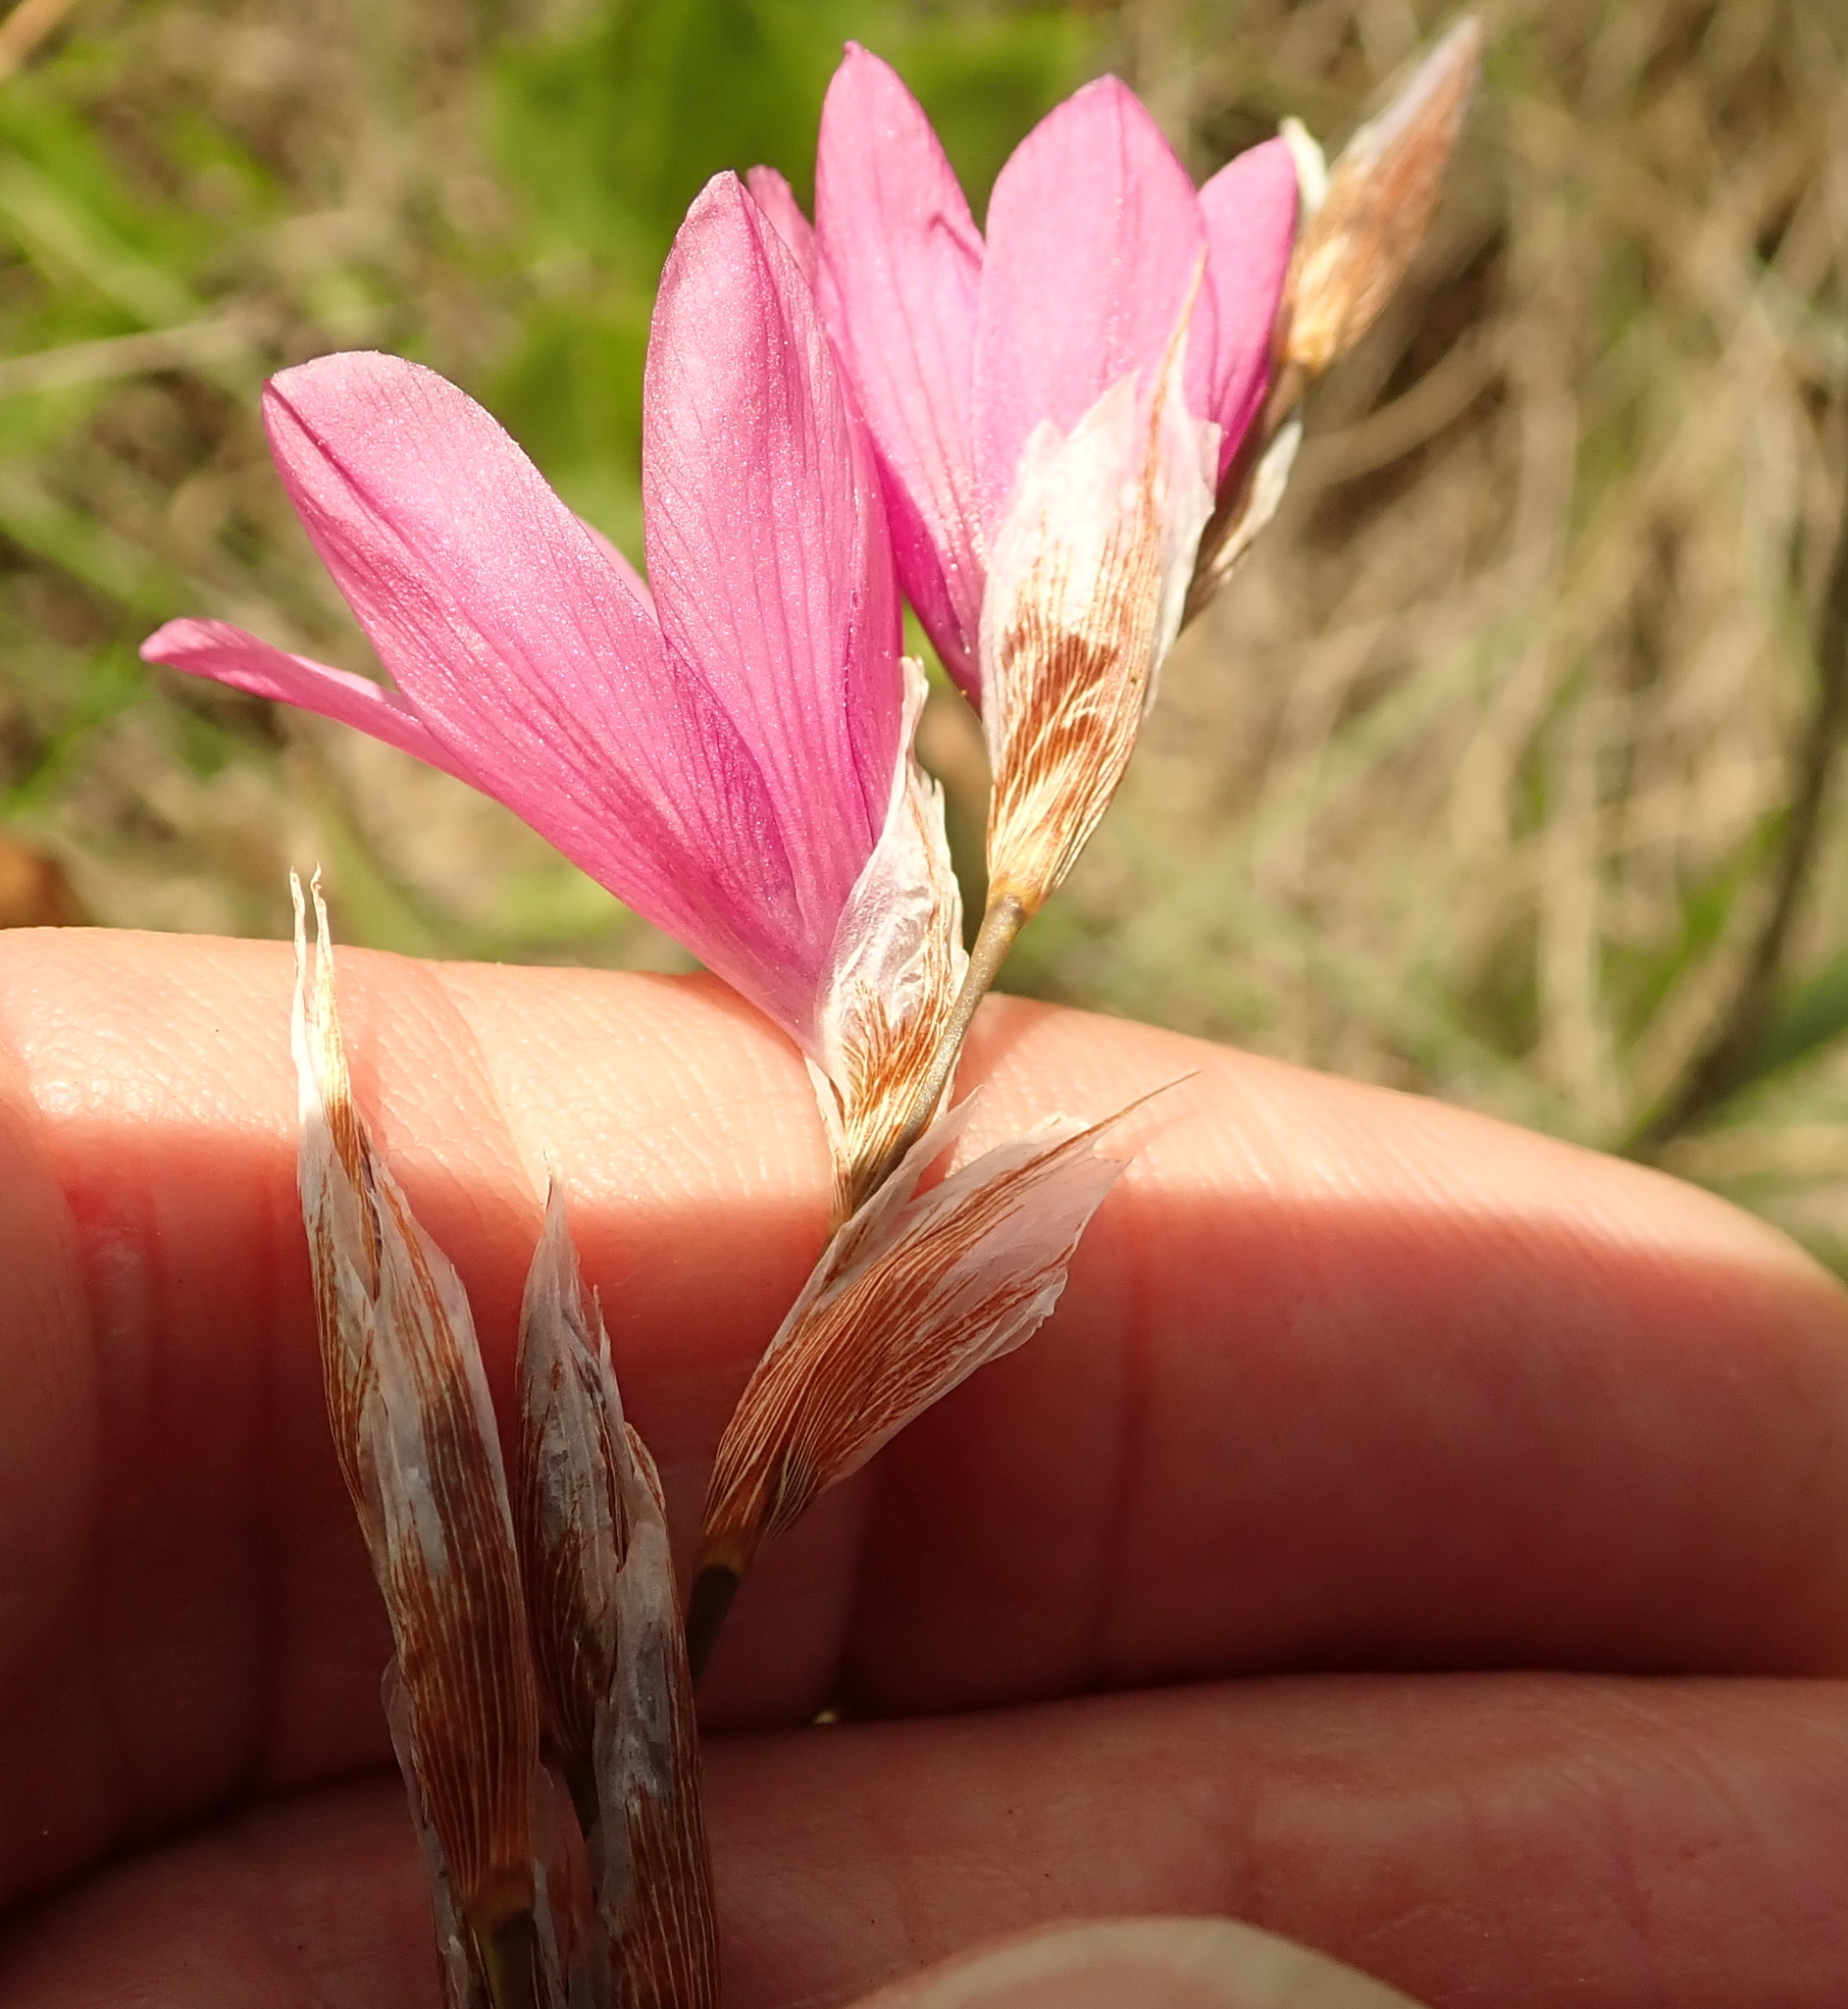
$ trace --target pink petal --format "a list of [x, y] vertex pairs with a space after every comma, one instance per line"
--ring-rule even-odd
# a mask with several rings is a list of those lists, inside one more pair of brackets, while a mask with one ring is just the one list
[[950, 673], [972, 693], [983, 580], [982, 547], [974, 499], [969, 423], [976, 306], [983, 261], [982, 243], [959, 185], [925, 115], [890, 66], [850, 43], [824, 102], [817, 164], [817, 231], [826, 281], [822, 299], [833, 335], [851, 372], [884, 466], [899, 578]]
[[431, 764], [470, 781], [410, 708], [392, 693], [376, 682], [281, 649], [228, 623], [182, 619], [168, 623], [142, 644], [142, 659], [211, 679], [251, 695], [291, 704], [357, 728]]
[[701, 680], [667, 655], [630, 569], [565, 508], [511, 438], [462, 391], [424, 368], [383, 355], [334, 355], [282, 374], [266, 391], [266, 417], [278, 467], [306, 528], [402, 695], [441, 752], [441, 764], [502, 800], [616, 895], [667, 929], [790, 1030], [805, 1036], [831, 937], [810, 928], [773, 803], [746, 746]]
[[777, 232], [736, 177], [717, 176], [690, 210], [661, 280], [645, 376], [642, 483], [649, 567], [669, 660], [695, 666], [737, 727], [764, 786], [788, 857], [808, 942], [825, 957], [843, 907], [884, 826], [899, 728], [899, 605], [870, 442], [839, 374], [811, 292]]
[[1006, 508], [1023, 448], [1036, 426], [1046, 421], [1064, 434], [1122, 377], [1141, 372], [1144, 388], [1154, 382], [1199, 271], [1207, 240], [1193, 183], [1147, 111], [1121, 81], [1109, 77], [1084, 87], [1041, 121], [1001, 170], [989, 207], [987, 255], [977, 319], [973, 388], [975, 466], [983, 524], [992, 535]]
[[[1268, 383], [1270, 342], [1277, 307], [1294, 243], [1299, 183], [1287, 141], [1276, 137], [1238, 156], [1204, 185], [1198, 196], [1209, 242], [1208, 285], [1215, 311], [1214, 340], [1199, 409], [1221, 427], [1220, 471], [1224, 470], [1261, 402]], [[1194, 356], [1190, 350], [1190, 402], [1194, 391]]]
[[813, 290], [817, 276], [817, 254], [814, 229], [803, 213], [786, 178], [776, 169], [761, 165], [751, 168], [744, 179], [750, 195], [772, 224]]

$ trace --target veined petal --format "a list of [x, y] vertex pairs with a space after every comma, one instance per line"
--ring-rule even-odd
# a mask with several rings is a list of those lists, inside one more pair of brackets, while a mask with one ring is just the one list
[[1113, 384], [1063, 438], [1045, 424], [1027, 444], [1013, 501], [996, 539], [982, 635], [985, 726], [994, 775], [988, 836], [991, 906], [1006, 897], [1030, 916], [1060, 882], [1107, 806], [1127, 764], [1162, 660], [1178, 630], [1200, 537], [1211, 510], [1217, 433], [1188, 410], [1182, 386], [1185, 305], [1151, 394], [1143, 396], [1130, 377]]
[[916, 1416], [985, 1365], [1023, 1343], [1056, 1305], [1077, 1240], [1124, 1165], [1090, 1149], [1100, 1132], [1125, 1111], [1088, 1125], [1055, 1116], [951, 1173], [927, 1193], [915, 1195], [918, 1178], [966, 1121], [967, 1104], [947, 1115], [914, 1147], [891, 1181], [840, 1231], [749, 1381], [720, 1442], [707, 1499], [699, 1573], [741, 1577], [763, 1541], [790, 1526], [823, 1491], [854, 1472]]
[[143, 643], [139, 652], [142, 659], [211, 679], [250, 695], [288, 703], [361, 730], [473, 785], [473, 776], [462, 769], [398, 695], [373, 681], [281, 649], [228, 623], [184, 618], [170, 622]]
[[1086, 86], [1055, 109], [1028, 135], [1001, 171], [991, 200], [975, 346], [972, 406], [977, 493], [995, 569], [995, 545], [1030, 438], [1044, 424], [1063, 438], [1118, 382], [1133, 378], [1144, 400], [1151, 395], [1183, 309], [1195, 303], [1207, 237], [1193, 183], [1146, 110], [1118, 79], [1107, 77]]
[[788, 850], [778, 802], [748, 745], [699, 676], [663, 650], [659, 630], [627, 566], [557, 499], [524, 454], [484, 410], [435, 373], [388, 356], [335, 355], [281, 374], [266, 391], [266, 417], [279, 469], [305, 526], [409, 706], [442, 751], [442, 764], [502, 800], [616, 895], [669, 931], [799, 1038], [805, 1034], [833, 928], [816, 924]]
[[1274, 138], [1238, 156], [1204, 185], [1198, 198], [1209, 245], [1206, 281], [1214, 305], [1211, 357], [1189, 350], [1189, 404], [1220, 427], [1219, 471], [1222, 475], [1261, 404], [1267, 384], [1273, 329], [1295, 239], [1298, 179], [1288, 142]]
[[786, 177], [770, 166], [753, 166], [744, 177], [748, 192], [773, 225], [812, 289], [816, 285], [818, 258], [814, 229], [802, 211]]
[[649, 568], [669, 660], [697, 668], [741, 735], [763, 784], [796, 891], [812, 980], [824, 969], [841, 910], [883, 827], [899, 721], [899, 605], [869, 439], [847, 394], [810, 290], [779, 235], [734, 175], [716, 176], [691, 209], [664, 273], [656, 306], [645, 380], [642, 480]]
[[961, 188], [921, 108], [889, 65], [850, 42], [824, 102], [817, 158], [817, 235], [827, 279], [822, 297], [832, 334], [852, 374], [885, 469], [899, 580], [949, 670], [973, 696], [983, 573], [983, 542], [973, 488], [970, 424], [973, 343], [984, 249]]
[[961, 899], [949, 852], [941, 789], [917, 765], [911, 748], [928, 689], [921, 663], [905, 659], [906, 689], [900, 743], [884, 829], [842, 915], [831, 971], [818, 1015], [817, 1089], [834, 1150], [836, 1224], [854, 1211], [892, 1168], [891, 1159], [947, 1027], [968, 961], [961, 940]]

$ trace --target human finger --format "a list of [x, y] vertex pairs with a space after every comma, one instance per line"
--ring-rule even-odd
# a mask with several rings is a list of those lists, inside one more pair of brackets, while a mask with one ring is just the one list
[[[1848, 1399], [1842, 1293], [1778, 1236], [1689, 1188], [1435, 1106], [1357, 1088], [1138, 1028], [1013, 1004], [984, 1025], [964, 1082], [987, 1081], [991, 1136], [1056, 1106], [1092, 1112], [1192, 1067], [1196, 1076], [1139, 1119], [1139, 1155], [1092, 1228], [1060, 1312], [1029, 1348], [969, 1383], [767, 1558], [744, 1597], [709, 1717], [797, 1720], [843, 1687], [864, 1708], [921, 1708], [1286, 1665], [1505, 1662], [1825, 1672], [1844, 1658], [1848, 1475], [1834, 1451]], [[0, 1428], [9, 1623], [0, 1652], [0, 1756], [13, 1782], [0, 1887], [21, 1889], [248, 1788], [321, 1777], [380, 1755], [384, 1624], [326, 1437], [294, 1185], [286, 956], [273, 946], [53, 934], [0, 948], [0, 1034], [14, 1051], [0, 1212], [19, 1288], [4, 1308], [11, 1401]], [[631, 1407], [666, 1469], [683, 1534], [728, 1406], [820, 1243], [826, 1159], [796, 1056], [714, 984], [441, 966], [349, 955], [340, 985], [359, 1091], [426, 1223], [465, 1273], [492, 1372], [504, 1378], [547, 1158], [566, 1177], [588, 1272], [601, 1288]]]
[[[837, 2009], [1000, 1934], [1091, 1916], [1232, 1916], [1348, 1964], [1437, 2009], [1836, 2009], [1848, 1947], [1838, 1870], [1848, 1843], [1848, 1687], [1844, 1683], [1541, 1675], [1306, 1677], [1099, 1697], [915, 1723], [885, 1723], [712, 1739], [706, 1757], [728, 2009]], [[435, 2009], [435, 1962], [415, 1842], [397, 1779], [384, 1773], [256, 1804], [117, 1863], [13, 1915], [0, 1936], [0, 1996], [11, 2009], [77, 2009], [129, 1998], [143, 2009], [242, 2009], [253, 2000], [329, 2009]]]
[[1141, 2009], [1416, 2009], [1407, 1997], [1309, 1950], [1230, 1920], [1104, 1920], [1044, 1929], [950, 1961], [865, 1998], [861, 2009], [1122, 2009], [1126, 2003]]

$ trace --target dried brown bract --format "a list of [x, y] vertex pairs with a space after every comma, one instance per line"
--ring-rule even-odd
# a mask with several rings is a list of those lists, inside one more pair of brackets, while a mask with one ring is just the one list
[[1444, 175], [1478, 78], [1483, 39], [1478, 22], [1464, 17], [1434, 47], [1385, 112], [1356, 131], [1330, 171], [1325, 198], [1303, 230], [1285, 288], [1281, 349], [1282, 359], [1312, 377], [1321, 374], [1367, 331], [1399, 286], [1435, 212]]
[[1061, 440], [1045, 428], [1029, 442], [1011, 505], [991, 557], [982, 627], [984, 716], [993, 772], [987, 846], [991, 907], [1009, 900], [1030, 917], [1060, 884], [1117, 791], [1155, 690], [1159, 665], [1178, 631], [1186, 586], [1213, 495], [1207, 472], [1215, 447], [1189, 414], [1180, 380], [1187, 321], [1184, 315], [1157, 384], [1144, 388], [1128, 378], [1111, 387]]
[[691, 1626], [695, 1668], [704, 1657], [730, 1595], [764, 1540], [788, 1528], [823, 1491], [854, 1472], [908, 1422], [981, 1366], [1022, 1344], [1057, 1304], [1078, 1239], [1124, 1164], [1097, 1155], [1090, 1146], [1125, 1109], [1089, 1125], [1056, 1116], [982, 1156], [920, 1196], [918, 1179], [963, 1128], [970, 1107], [965, 1101], [915, 1145], [893, 1179], [835, 1237], [753, 1374], [721, 1439], [709, 1487]]
[[590, 1938], [592, 1997], [628, 2009], [710, 2009], [718, 1994], [717, 1935], [700, 1801], [696, 1729], [661, 1493], [650, 1455], [624, 1417], [600, 1313], [583, 1289], [561, 1200], [554, 1189], [523, 1305], [519, 1376], [521, 1404], [520, 1529], [546, 1721], [589, 1847], [597, 1929]]
[[912, 746], [928, 691], [922, 665], [907, 657], [898, 759], [882, 837], [847, 902], [837, 931], [834, 964], [818, 1018], [820, 1061], [811, 1071], [830, 1138], [835, 1177], [830, 1228], [839, 1227], [884, 1180], [936, 1110], [948, 1077], [925, 1093], [933, 1062], [944, 1046], [968, 960], [961, 944], [962, 904], [945, 835], [942, 791], [916, 763]]
[[394, 1725], [436, 1871], [438, 1916], [454, 1900], [443, 1964], [451, 2009], [524, 2009], [552, 1999], [543, 1955], [535, 1810], [539, 1729], [520, 1573], [495, 1426], [465, 1294], [455, 1272], [420, 1227], [353, 1104], [334, 1002], [332, 953], [318, 883], [314, 893], [318, 939], [310, 958], [299, 883], [295, 885], [297, 970], [292, 1031], [300, 1093], [300, 1186], [311, 1260], [325, 1379], [334, 1442], [390, 1618], [396, 1652]]
[[1231, 578], [1281, 504], [1302, 439], [1301, 402], [1311, 384], [1365, 335], [1403, 281], [1437, 208], [1444, 176], [1479, 77], [1483, 39], [1479, 23], [1465, 16], [1433, 48], [1385, 111], [1356, 130], [1331, 171], [1325, 170], [1319, 146], [1294, 119], [1284, 127], [1297, 159], [1303, 196], [1300, 234], [1283, 291], [1273, 342], [1276, 369], [1265, 409], [1227, 471], [1199, 545], [1184, 617], [1191, 622]]

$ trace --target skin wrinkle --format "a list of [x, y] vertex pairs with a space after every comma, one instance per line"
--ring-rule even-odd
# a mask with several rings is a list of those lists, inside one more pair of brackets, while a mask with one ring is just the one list
[[1606, 1886], [1616, 1909], [1629, 1930], [1636, 1949], [1639, 1976], [1639, 2001], [1646, 2001], [1652, 2009], [1673, 2009], [1673, 1996], [1663, 1973], [1660, 1951], [1664, 1934], [1648, 1887], [1651, 1867], [1644, 1860], [1634, 1821], [1609, 1785], [1587, 1785], [1586, 1800], [1587, 1838], [1601, 1843], [1608, 1867]]
[[[1664, 1745], [1664, 1765], [1712, 1801], [1720, 1818], [1701, 1842], [1685, 1842], [1679, 1854], [1686, 1865], [1722, 1855], [1728, 1833], [1750, 1837], [1767, 1853], [1777, 1838], [1765, 1815], [1702, 1740], [1650, 1705], [1646, 1690], [1620, 1697], [1612, 1712], [1619, 1720], [1607, 1748], [1616, 1747], [1624, 1723], [1632, 1724]], [[1630, 1915], [1645, 1954], [1660, 1946], [1664, 1934], [1654, 1929], [1655, 1909], [1648, 1890], [1653, 1877], [1649, 1829], [1611, 1788], [1608, 1780], [1592, 1778], [1586, 1790], [1596, 1792], [1614, 1840], [1614, 1853], [1621, 1849], [1620, 1868]], [[1659, 2000], [1667, 2001], [1658, 1953], [1651, 1958]], [[1814, 1926], [1826, 1926], [1827, 1914], [1811, 1919]], [[1775, 1922], [1766, 1919], [1767, 1932], [1776, 1931]]]
[[[1355, 1682], [1277, 1684], [1094, 1703], [956, 1723], [850, 1732], [868, 1746], [884, 1741], [882, 1821], [903, 1808], [931, 1766], [931, 1806], [969, 1836], [970, 1862], [953, 1871], [938, 1898], [939, 1922], [1000, 1923], [978, 1896], [995, 1844], [994, 1824], [1018, 1789], [1007, 1768], [1040, 1730], [1064, 1724], [1046, 1759], [1035, 1823], [1006, 1851], [1045, 1862], [1058, 1881], [1044, 1897], [1043, 1917], [1114, 1909], [1224, 1910], [1309, 1939], [1441, 2001], [1535, 2002], [1526, 1984], [1545, 1978], [1548, 2002], [1579, 1999], [1561, 1952], [1577, 1938], [1572, 1907], [1603, 1879], [1599, 1857], [1564, 1857], [1570, 1888], [1552, 1894], [1533, 1866], [1552, 1863], [1578, 1826], [1568, 1807], [1555, 1813], [1559, 1761], [1598, 1728], [1606, 1697], [1628, 1684], [1515, 1678], [1453, 1683], [1454, 1702], [1413, 1692], [1432, 1683], [1383, 1682], [1387, 1706], [1366, 1735], [1360, 1718], [1338, 1715]], [[1150, 1762], [1185, 1764], [1218, 1790], [1252, 1792], [1263, 1812], [1253, 1852], [1269, 1874], [1255, 1887], [1213, 1850], [1200, 1851], [1192, 1819], [1153, 1852], [1124, 1829], [1119, 1807], [1167, 1802]], [[1741, 1873], [1756, 1892], [1782, 1892], [1775, 1856], [1751, 1873], [1733, 1835], [1719, 1873], [1689, 1880], [1678, 1819], [1708, 1819], [1698, 1798], [1680, 1814], [1665, 1806], [1655, 1865], [1677, 1907], [1656, 1938], [1673, 1948], [1694, 1915], [1735, 1907]], [[1806, 1830], [1785, 1787], [1833, 1764], [1835, 1784], [1812, 1792], [1837, 1829], [1844, 1818], [1841, 1733], [1830, 1690], [1806, 1709], [1820, 1744], [1755, 1775], [1760, 1792], [1799, 1829], [1789, 1844], [1809, 1866], [1804, 1890], [1833, 1887], [1821, 1830]], [[829, 1894], [843, 1914], [858, 1912], [866, 1865], [884, 1861], [855, 1818], [813, 1868], [847, 1880]], [[1662, 1684], [1687, 1734], [1726, 1747], [1724, 1683]], [[767, 1907], [740, 1924], [747, 1946], [761, 1934], [823, 1944], [837, 1928], [831, 1912], [780, 1927]], [[852, 1764], [851, 1743], [808, 1744], [809, 1790], [826, 1803]], [[1663, 1771], [1647, 1742], [1614, 1764], [1613, 1778], [1645, 1809]], [[1498, 1757], [1500, 1711], [1520, 1718], [1522, 1696], [1539, 1697], [1537, 1748]], [[1801, 1963], [1822, 1992], [1775, 1993], [1777, 2001], [1833, 2002], [1818, 1949], [1842, 1937], [1838, 1906]], [[1295, 1726], [1257, 1749], [1210, 1727], [1272, 1709]], [[1631, 2002], [1618, 1944], [1599, 1927], [1600, 2001]], [[1169, 1726], [1150, 1744], [1112, 1729], [1143, 1706]], [[939, 1813], [908, 1829], [903, 1862], [932, 1851]], [[797, 1739], [733, 1753], [748, 1778]], [[780, 1826], [753, 1844], [764, 1855], [800, 1848]], [[1522, 1918], [1514, 1933], [1495, 1930], [1498, 1895]], [[1062, 1808], [1057, 1783], [1074, 1776], [1083, 1783]], [[1451, 1946], [1446, 1986], [1431, 1950]], [[1693, 1947], [1682, 1967], [1699, 1974], [1707, 1957]], [[740, 1787], [721, 1771], [720, 1807]], [[1677, 2004], [1736, 1999], [1703, 1990]], [[1746, 1683], [1761, 1704], [1771, 1691]], [[1094, 1773], [1080, 1754], [1100, 1753]]]

